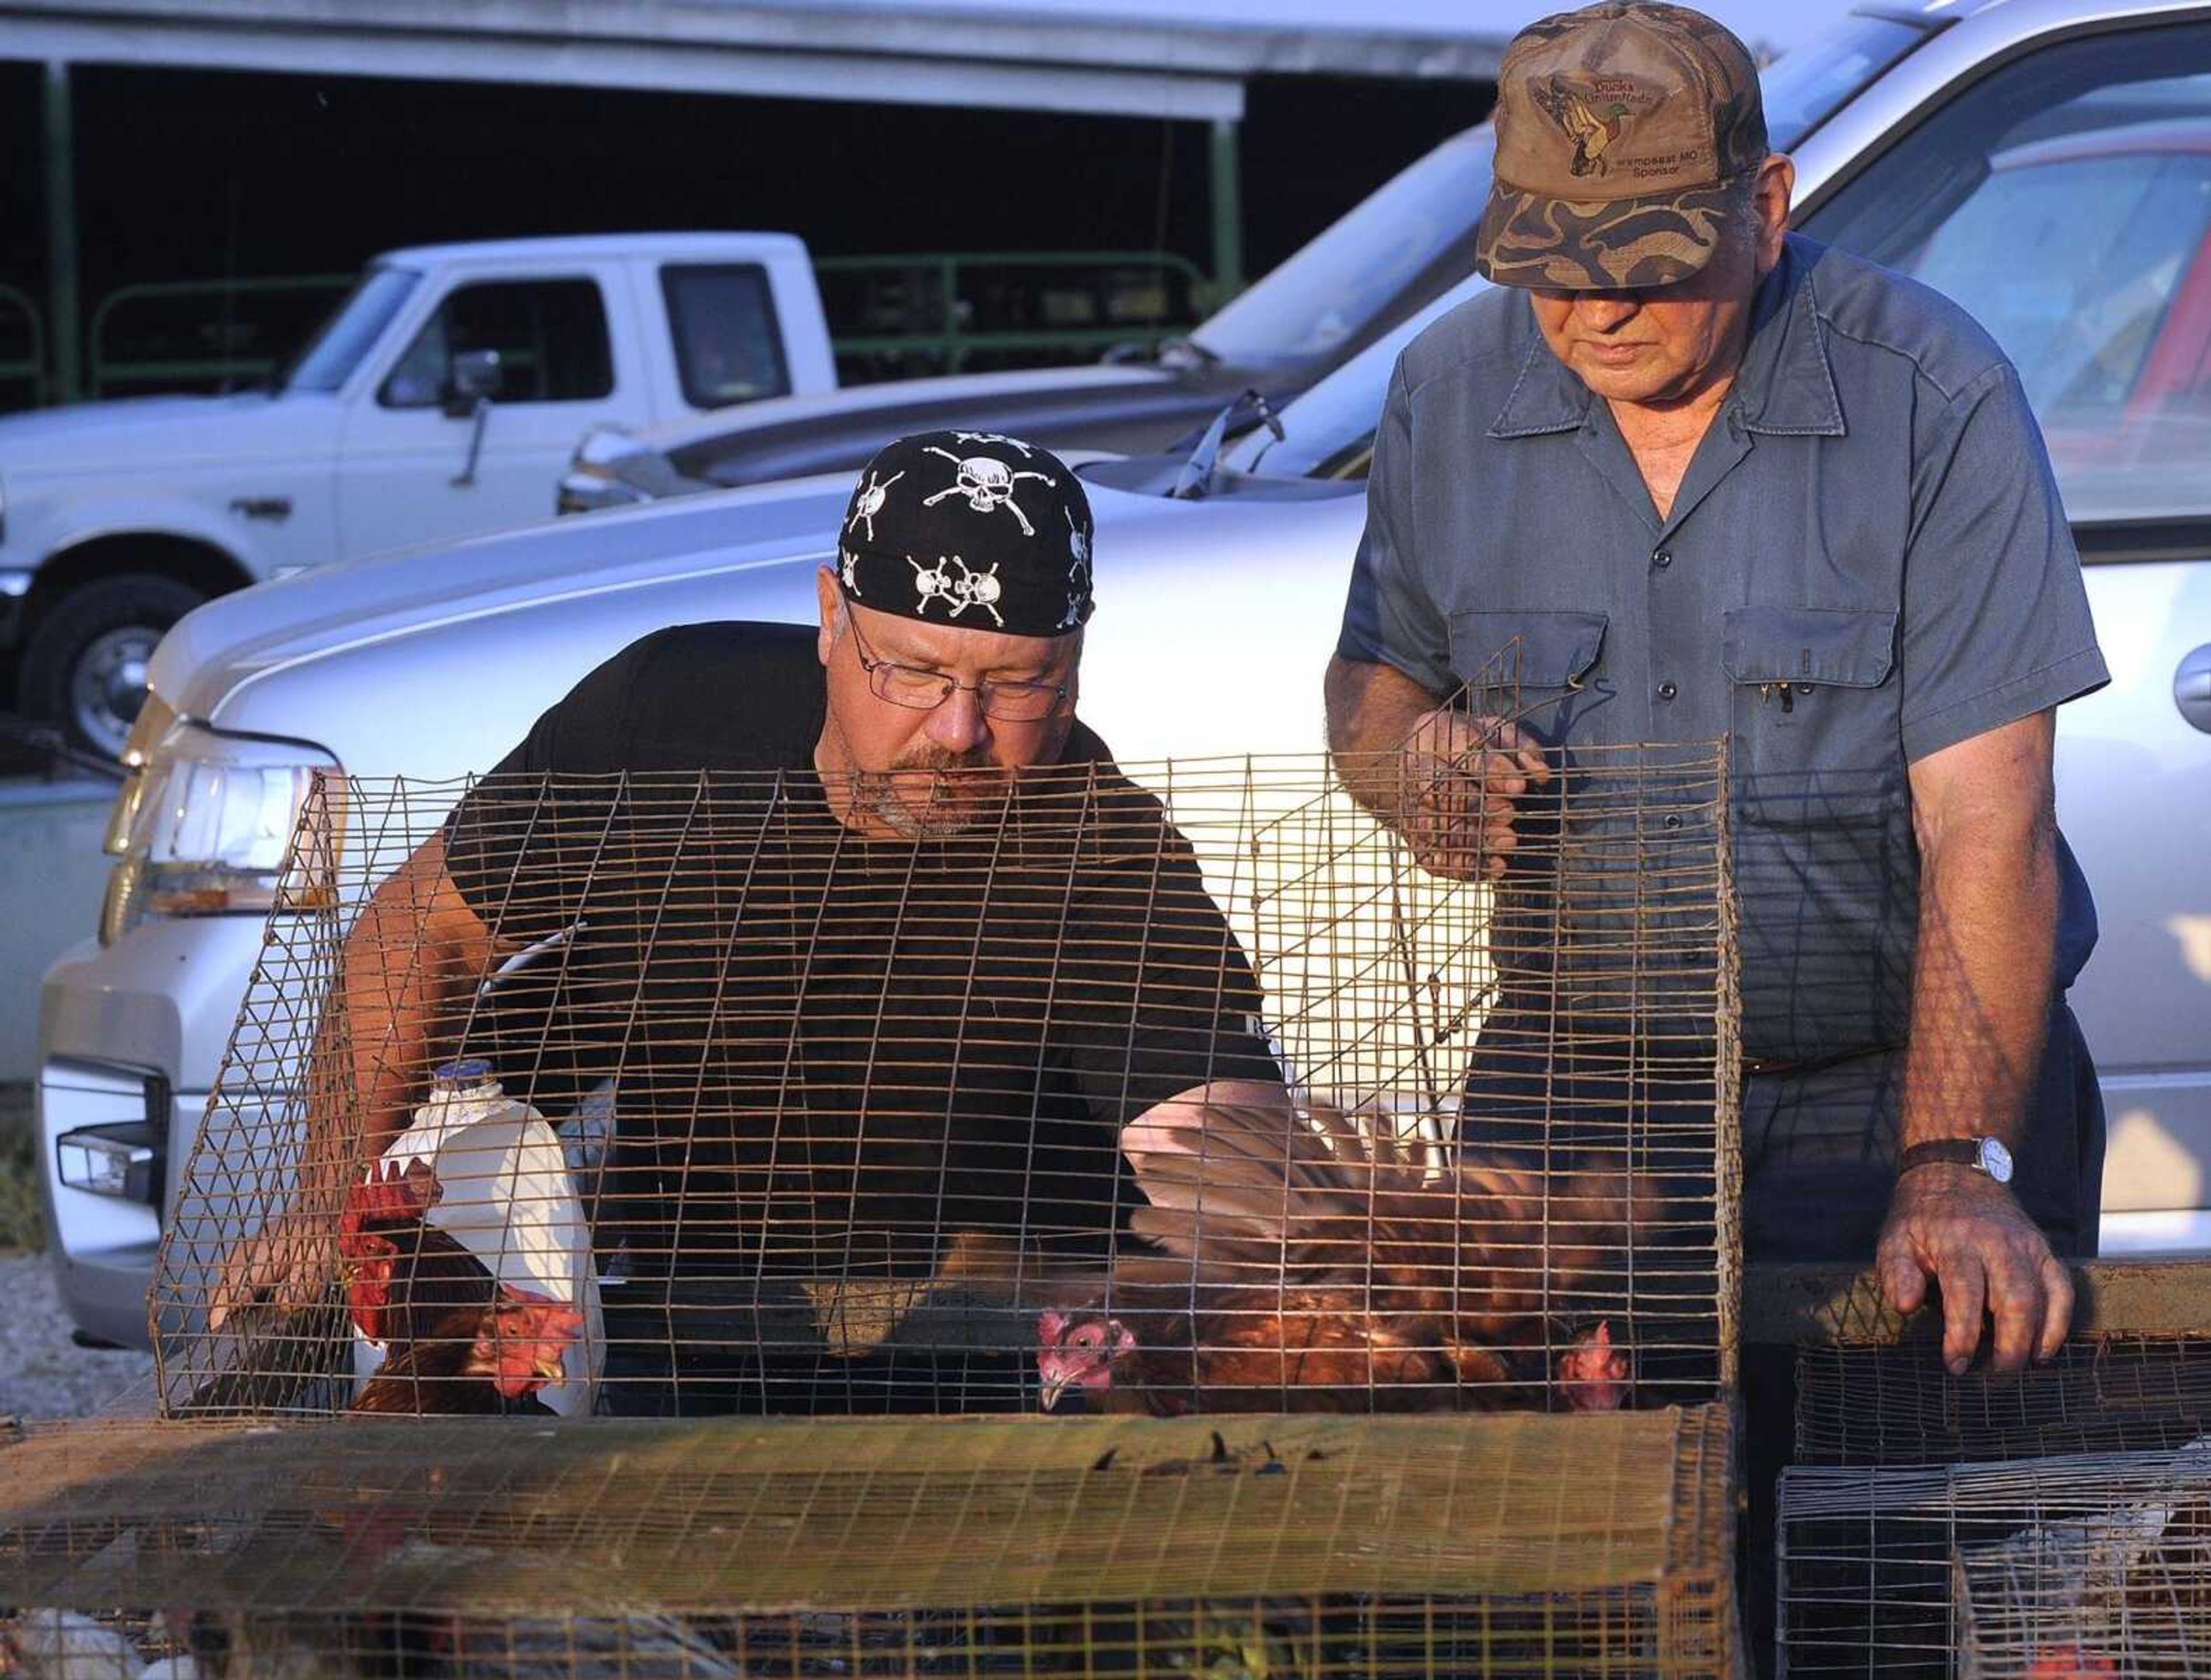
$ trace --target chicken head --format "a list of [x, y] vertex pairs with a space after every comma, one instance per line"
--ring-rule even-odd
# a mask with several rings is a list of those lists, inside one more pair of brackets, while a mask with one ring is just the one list
[[388, 1160], [369, 1168], [363, 1180], [349, 1190], [341, 1213], [338, 1242], [347, 1298], [352, 1318], [363, 1335], [378, 1343], [387, 1339], [386, 1313], [391, 1304], [393, 1273], [401, 1252], [391, 1229], [420, 1221], [439, 1198], [440, 1187], [427, 1164], [418, 1160], [403, 1169], [397, 1161]]
[[1600, 1322], [1592, 1329], [1581, 1332], [1559, 1360], [1558, 1386], [1570, 1410], [1610, 1411], [1622, 1409], [1627, 1401], [1633, 1380], [1633, 1362], [1626, 1349], [1614, 1345], [1608, 1322]]
[[1047, 1309], [1039, 1319], [1038, 1369], [1042, 1381], [1041, 1406], [1051, 1411], [1069, 1388], [1102, 1391], [1111, 1387], [1114, 1366], [1138, 1347], [1136, 1334], [1117, 1319], [1093, 1311], [1070, 1315]]
[[522, 1398], [565, 1378], [565, 1351], [583, 1329], [584, 1315], [578, 1307], [510, 1286], [502, 1286], [500, 1300], [487, 1313], [466, 1365], [467, 1374], [487, 1377], [503, 1398]]

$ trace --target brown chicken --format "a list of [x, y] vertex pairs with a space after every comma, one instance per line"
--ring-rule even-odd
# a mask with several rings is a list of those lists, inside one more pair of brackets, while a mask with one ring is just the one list
[[583, 1314], [573, 1307], [499, 1282], [467, 1247], [427, 1222], [425, 1216], [439, 1198], [439, 1186], [427, 1164], [418, 1161], [403, 1171], [393, 1161], [353, 1189], [342, 1216], [339, 1242], [349, 1310], [361, 1333], [391, 1349], [385, 1362], [352, 1404], [355, 1411], [391, 1414], [473, 1414], [545, 1410], [530, 1397], [562, 1377], [564, 1351], [582, 1328]]
[[1039, 1319], [1038, 1363], [1047, 1410], [1073, 1389], [1102, 1410], [1152, 1412], [1542, 1408], [1554, 1392], [1569, 1410], [1615, 1410], [1628, 1399], [1631, 1360], [1603, 1321], [1575, 1337], [1553, 1369], [1543, 1355], [1551, 1321], [1575, 1290], [1624, 1253], [1631, 1232], [1656, 1228], [1660, 1203], [1650, 1180], [1595, 1168], [1545, 1176], [1485, 1161], [1466, 1149], [1440, 1174], [1401, 1145], [1374, 1138], [1342, 1114], [1317, 1110], [1311, 1125], [1278, 1110], [1214, 1104], [1202, 1124], [1133, 1126], [1124, 1142], [1149, 1205], [1135, 1210], [1130, 1226], [1166, 1252], [1118, 1260], [1104, 1303]]

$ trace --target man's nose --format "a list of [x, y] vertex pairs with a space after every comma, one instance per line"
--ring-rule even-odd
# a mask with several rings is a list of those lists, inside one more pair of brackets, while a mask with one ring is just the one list
[[958, 688], [930, 713], [924, 732], [931, 741], [957, 754], [973, 750], [990, 739], [990, 731], [978, 694], [971, 688]]
[[1593, 331], [1608, 332], [1615, 331], [1639, 312], [1639, 301], [1633, 292], [1609, 290], [1579, 293], [1576, 301], [1576, 312], [1584, 325]]

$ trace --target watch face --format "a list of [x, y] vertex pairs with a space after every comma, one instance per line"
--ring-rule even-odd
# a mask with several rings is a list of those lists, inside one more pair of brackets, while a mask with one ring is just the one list
[[1999, 1141], [1992, 1138], [1980, 1139], [1980, 1167], [1999, 1184], [2008, 1184], [2013, 1177], [2014, 1165], [2012, 1155], [2007, 1147]]

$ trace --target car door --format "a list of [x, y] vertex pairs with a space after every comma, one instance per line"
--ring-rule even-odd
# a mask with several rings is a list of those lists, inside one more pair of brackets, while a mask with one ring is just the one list
[[[339, 462], [342, 548], [348, 556], [525, 525], [551, 517], [554, 486], [578, 438], [595, 424], [645, 419], [633, 345], [609, 332], [609, 319], [629, 319], [618, 266], [562, 274], [459, 277], [349, 401]], [[487, 354], [496, 358], [493, 386], [480, 406], [458, 388], [456, 367]]]
[[2111, 1127], [2104, 1192], [2105, 1252], [2211, 1246], [2211, 24], [2198, 21], [2079, 33], [2010, 59], [1963, 89], [1814, 208], [1804, 230], [1925, 281], [1972, 310], [2013, 360], [2040, 422], [2081, 548], [2111, 686], [2060, 711], [2057, 767], [2060, 823], [2091, 882], [2101, 937], [2072, 995], [2103, 1082]]

